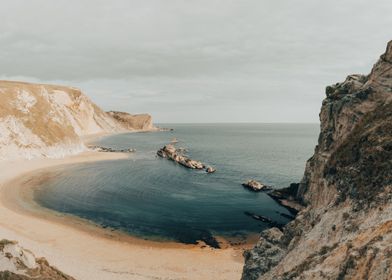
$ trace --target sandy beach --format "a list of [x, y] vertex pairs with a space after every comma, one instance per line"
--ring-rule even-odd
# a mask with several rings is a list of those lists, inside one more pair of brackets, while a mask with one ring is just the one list
[[141, 240], [102, 229], [92, 224], [88, 225], [83, 221], [79, 221], [51, 211], [43, 211], [32, 202], [26, 204], [26, 197], [29, 193], [29, 178], [44, 170], [70, 164], [104, 160], [115, 160], [126, 158], [126, 154], [88, 152], [72, 156], [62, 159], [47, 159], [0, 162], [1, 173], [0, 178], [0, 236], [7, 239], [16, 240], [24, 247], [34, 252], [37, 257], [45, 256], [50, 263], [66, 273], [78, 279], [228, 279], [240, 279], [243, 263], [241, 248], [212, 249], [208, 247], [204, 247], [174, 243], [163, 243]]

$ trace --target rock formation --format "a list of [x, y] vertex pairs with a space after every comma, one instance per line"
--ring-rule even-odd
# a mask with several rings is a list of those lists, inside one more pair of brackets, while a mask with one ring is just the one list
[[217, 170], [210, 166], [206, 167], [206, 165], [199, 161], [194, 160], [189, 158], [184, 155], [185, 149], [176, 149], [174, 145], [170, 144], [166, 145], [157, 151], [157, 155], [163, 158], [167, 158], [168, 159], [176, 162], [180, 164], [185, 167], [192, 169], [198, 169], [200, 170], [205, 169], [207, 173], [213, 173]]
[[243, 213], [248, 216], [253, 218], [254, 219], [262, 222], [266, 224], [270, 227], [275, 227], [281, 230], [284, 225], [274, 221], [271, 219], [265, 216], [260, 215], [246, 211]]
[[173, 145], [170, 144], [165, 146], [162, 149], [158, 150], [157, 155], [164, 158], [167, 158], [176, 162], [188, 168], [195, 169], [204, 169], [205, 167], [206, 166], [202, 163], [198, 161], [190, 159], [177, 150]]
[[88, 146], [88, 148], [94, 151], [101, 152], [118, 153], [132, 153], [136, 152], [136, 150], [131, 148], [123, 149], [118, 149], [107, 147], [100, 146], [94, 145], [90, 146]]
[[248, 180], [248, 181], [242, 184], [242, 185], [250, 190], [258, 192], [259, 191], [264, 191], [269, 190], [272, 188], [259, 182], [255, 180]]
[[122, 121], [103, 111], [78, 89], [70, 87], [6, 81], [0, 81], [0, 160], [9, 159], [44, 157], [61, 157], [83, 151], [87, 148], [82, 144], [81, 137], [87, 135], [101, 133], [124, 132], [130, 130], [143, 130], [152, 128], [151, 116], [145, 117], [135, 116], [127, 118], [124, 117]]
[[208, 173], [212, 173], [216, 172], [216, 169], [210, 166], [209, 165], [206, 169], [207, 174]]
[[392, 279], [392, 40], [386, 51], [375, 65], [369, 75], [351, 75], [343, 82], [327, 87], [326, 92], [327, 97], [323, 102], [320, 115], [321, 129], [318, 144], [313, 155], [307, 163], [304, 176], [294, 196], [305, 208], [299, 212], [295, 220], [284, 227], [283, 231], [273, 228], [263, 232], [257, 245], [251, 250], [245, 253], [245, 263], [242, 279], [246, 280], [261, 279]]
[[272, 198], [278, 203], [289, 210], [291, 213], [295, 215], [304, 208], [304, 204], [303, 206], [296, 198], [298, 190], [299, 184], [297, 183], [292, 183], [289, 187], [281, 189], [276, 189], [271, 192], [267, 193], [271, 198]]
[[115, 111], [111, 111], [107, 113], [111, 116], [121, 124], [125, 129], [130, 130], [134, 130], [153, 131], [158, 129], [153, 125], [151, 115], [147, 114], [140, 114], [132, 115], [128, 113]]
[[75, 279], [63, 273], [54, 267], [49, 265], [49, 263], [43, 258], [37, 258], [29, 251], [19, 246], [17, 242], [5, 240], [0, 240], [0, 264], [1, 268], [0, 275], [0, 279], [15, 280], [28, 280], [32, 279], [43, 280], [73, 280]]

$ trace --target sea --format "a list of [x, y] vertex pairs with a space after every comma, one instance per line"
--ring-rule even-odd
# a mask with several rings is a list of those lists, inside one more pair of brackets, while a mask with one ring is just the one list
[[[245, 236], [258, 233], [272, 225], [256, 219], [251, 215], [258, 215], [266, 217], [278, 225], [284, 225], [291, 220], [289, 210], [279, 205], [264, 192], [252, 192], [240, 185], [251, 178], [278, 189], [301, 180], [307, 159], [313, 154], [319, 131], [319, 124], [159, 124], [174, 130], [168, 131], [120, 134], [101, 138], [94, 144], [115, 149], [137, 149], [126, 159], [76, 164], [53, 170], [44, 183], [34, 191], [34, 199], [42, 206], [66, 214], [82, 218], [108, 229], [124, 232], [130, 235], [148, 240], [167, 241], [195, 244], [201, 240], [213, 245], [215, 236], [228, 237]], [[175, 139], [177, 148], [185, 148], [187, 156], [216, 168], [216, 172], [211, 174], [201, 171], [188, 169], [172, 161], [158, 157], [155, 152]]]

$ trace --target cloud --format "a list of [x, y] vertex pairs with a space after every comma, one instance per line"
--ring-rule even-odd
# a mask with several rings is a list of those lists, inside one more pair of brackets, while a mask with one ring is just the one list
[[108, 109], [119, 109], [137, 112], [144, 111], [151, 112], [158, 121], [166, 122], [243, 121], [285, 121], [312, 122], [317, 121], [319, 108], [325, 86], [341, 80], [352, 72], [367, 72], [379, 54], [383, 52], [386, 42], [391, 39], [392, 7], [390, 0], [379, 0], [376, 5], [368, 0], [327, 1], [315, 0], [257, 0], [204, 0], [186, 1], [118, 0], [114, 1], [38, 0], [34, 1], [4, 0], [0, 12], [0, 76], [10, 79], [20, 77], [30, 80], [79, 86], [98, 103]]

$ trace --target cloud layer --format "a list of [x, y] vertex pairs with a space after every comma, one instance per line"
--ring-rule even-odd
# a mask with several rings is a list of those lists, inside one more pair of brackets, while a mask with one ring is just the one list
[[339, 81], [352, 72], [367, 72], [378, 55], [382, 53], [388, 40], [392, 39], [392, 1], [380, 0], [375, 3], [369, 0], [324, 1], [316, 0], [251, 0], [237, 1], [233, 0], [157, 1], [148, 0], [132, 1], [118, 0], [114, 1], [38, 0], [32, 1], [10, 0], [2, 2], [0, 32], [0, 76], [4, 79], [19, 79], [79, 86], [100, 105], [107, 109], [117, 109], [135, 112], [150, 112], [158, 122], [315, 122], [326, 85]]

